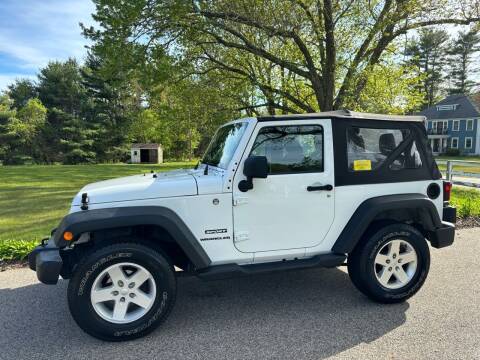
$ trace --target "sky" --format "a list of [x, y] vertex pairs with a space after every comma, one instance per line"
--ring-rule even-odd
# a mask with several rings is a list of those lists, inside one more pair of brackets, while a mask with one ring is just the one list
[[89, 0], [0, 0], [0, 92], [6, 89], [7, 85], [11, 83], [17, 78], [34, 78], [40, 68], [44, 67], [50, 60], [65, 60], [71, 57], [75, 57], [81, 62], [86, 54], [85, 46], [89, 42], [82, 36], [79, 22], [89, 25], [95, 24], [90, 14], [94, 11], [94, 4]]
[[[81, 22], [89, 26], [94, 24], [91, 14], [94, 10], [94, 5], [91, 0], [0, 0], [0, 93], [17, 78], [28, 78], [35, 79], [39, 69], [45, 66], [50, 60], [65, 60], [73, 56], [81, 63], [86, 54], [85, 46], [89, 42], [82, 36], [79, 24]], [[459, 29], [452, 26], [446, 26], [447, 31], [453, 36]]]

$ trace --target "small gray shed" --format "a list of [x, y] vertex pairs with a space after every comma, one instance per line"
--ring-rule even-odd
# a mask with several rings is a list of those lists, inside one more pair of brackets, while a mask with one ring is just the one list
[[151, 143], [135, 143], [137, 144], [132, 144], [131, 149], [131, 163], [152, 163], [156, 164], [163, 163], [163, 150], [161, 144]]

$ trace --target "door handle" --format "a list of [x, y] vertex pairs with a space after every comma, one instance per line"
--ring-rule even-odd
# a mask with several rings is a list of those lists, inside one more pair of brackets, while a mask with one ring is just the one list
[[329, 191], [333, 190], [333, 186], [329, 184], [325, 185], [315, 186], [307, 186], [307, 191]]

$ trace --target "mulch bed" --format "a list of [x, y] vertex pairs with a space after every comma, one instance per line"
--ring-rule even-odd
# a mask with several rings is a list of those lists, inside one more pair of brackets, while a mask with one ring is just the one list
[[459, 218], [457, 219], [456, 228], [459, 229], [467, 228], [480, 227], [480, 217], [468, 217], [464, 218]]
[[28, 265], [28, 261], [24, 260], [10, 260], [6, 261], [0, 261], [0, 272], [1, 272], [12, 269], [19, 268], [27, 267]]

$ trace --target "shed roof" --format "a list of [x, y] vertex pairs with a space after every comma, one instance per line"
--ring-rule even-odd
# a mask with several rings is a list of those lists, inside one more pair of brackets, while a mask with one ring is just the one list
[[135, 143], [131, 145], [131, 148], [146, 149], [157, 149], [161, 147], [161, 145], [156, 143]]
[[379, 120], [390, 121], [396, 121], [421, 122], [425, 121], [425, 117], [423, 116], [388, 115], [380, 114], [367, 113], [357, 112], [346, 110], [336, 110], [338, 111], [333, 111], [314, 113], [299, 114], [285, 115], [281, 115], [261, 116], [256, 119], [259, 121], [290, 120], [296, 120], [316, 118], [336, 118], [359, 119]]

